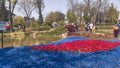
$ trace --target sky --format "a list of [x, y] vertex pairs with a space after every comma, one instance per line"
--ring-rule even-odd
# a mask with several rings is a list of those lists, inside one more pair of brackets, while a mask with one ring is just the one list
[[[45, 7], [43, 11], [42, 10], [43, 17], [46, 17], [48, 13], [52, 12], [59, 11], [65, 14], [67, 12], [68, 6], [67, 0], [44, 0]], [[120, 11], [120, 0], [108, 0], [111, 2], [109, 3], [114, 3], [115, 7]], [[37, 20], [38, 16], [37, 12], [33, 12], [32, 16], [36, 18]], [[20, 14], [22, 13], [17, 11], [19, 10], [15, 11], [15, 14], [25, 16], [22, 14]], [[80, 1], [82, 0], [78, 0]]]
[[[44, 18], [45, 17], [46, 17], [48, 13], [52, 12], [59, 11], [65, 14], [67, 10], [67, 0], [44, 0], [45, 7], [42, 12]], [[19, 8], [15, 10], [14, 13], [19, 16], [25, 16], [19, 9]], [[38, 16], [38, 15], [36, 11], [34, 11], [32, 15], [33, 18], [34, 16], [37, 20]]]
[[67, 0], [44, 0], [45, 6], [44, 10], [42, 11], [45, 13], [49, 13], [51, 11], [60, 11], [64, 13], [67, 11]]
[[51, 12], [59, 11], [65, 14], [67, 11], [67, 0], [44, 0], [45, 7], [42, 13], [43, 13], [43, 17], [46, 17], [48, 13], [49, 14]]

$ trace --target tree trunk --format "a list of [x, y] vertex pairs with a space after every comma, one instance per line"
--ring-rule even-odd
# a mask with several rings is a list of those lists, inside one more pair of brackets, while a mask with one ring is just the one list
[[43, 23], [43, 19], [41, 11], [39, 11], [39, 24], [41, 25]]
[[10, 0], [9, 1], [9, 16], [11, 29], [10, 29], [13, 33], [13, 21], [11, 9], [11, 4]]
[[42, 5], [41, 7], [42, 3], [41, 0], [38, 0], [38, 4], [39, 16], [39, 21], [38, 21], [40, 25], [43, 23], [42, 10], [41, 11]]
[[14, 4], [13, 2], [13, 7], [11, 7], [12, 5], [11, 4], [11, 0], [9, 0], [9, 16], [11, 27], [11, 31], [13, 32], [14, 31], [13, 26], [14, 28], [13, 23], [13, 13], [15, 6], [17, 2], [17, 0], [15, 0]]

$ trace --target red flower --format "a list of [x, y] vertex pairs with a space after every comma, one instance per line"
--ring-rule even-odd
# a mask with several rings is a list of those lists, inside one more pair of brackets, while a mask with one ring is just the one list
[[78, 51], [79, 50], [83, 52], [91, 52], [104, 50], [108, 50], [113, 48], [119, 45], [120, 45], [120, 42], [114, 42], [99, 40], [76, 40], [74, 41], [62, 43], [58, 45], [49, 44], [45, 46], [31, 46], [32, 49], [36, 49], [39, 50], [37, 49], [50, 50], [62, 50], [67, 51], [65, 50], [74, 51]]

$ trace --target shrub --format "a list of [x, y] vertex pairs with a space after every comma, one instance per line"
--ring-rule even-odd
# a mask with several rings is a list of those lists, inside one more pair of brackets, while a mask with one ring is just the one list
[[30, 28], [31, 27], [39, 28], [40, 25], [36, 22], [31, 22], [30, 24]]
[[43, 31], [46, 30], [50, 30], [51, 27], [49, 26], [42, 26], [39, 28]]

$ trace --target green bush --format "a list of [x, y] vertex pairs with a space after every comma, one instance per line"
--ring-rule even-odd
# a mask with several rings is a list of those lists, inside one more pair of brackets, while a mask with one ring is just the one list
[[52, 26], [52, 23], [48, 22], [45, 22], [41, 25], [46, 26]]
[[65, 24], [64, 21], [60, 20], [62, 21], [59, 21], [59, 25], [64, 25]]
[[46, 42], [55, 41], [61, 39], [60, 35], [63, 33], [65, 33], [67, 30], [63, 27], [65, 26], [60, 26], [54, 29], [54, 30], [50, 32], [46, 32], [42, 33], [43, 32], [37, 33], [38, 38], [40, 38], [40, 40]]
[[49, 26], [42, 26], [39, 28], [43, 31], [46, 30], [50, 30], [52, 28]]
[[64, 26], [60, 26], [56, 28], [52, 31], [48, 33], [52, 34], [56, 34], [59, 35], [66, 32], [67, 30]]
[[30, 28], [31, 27], [39, 28], [40, 25], [36, 22], [31, 22], [30, 24]]

